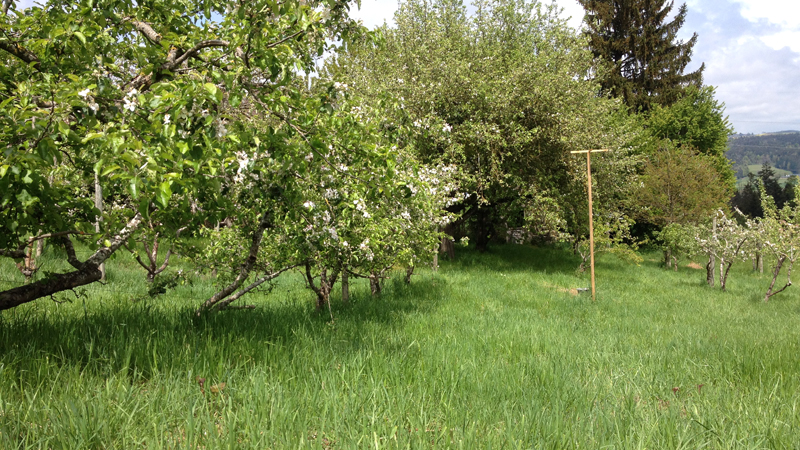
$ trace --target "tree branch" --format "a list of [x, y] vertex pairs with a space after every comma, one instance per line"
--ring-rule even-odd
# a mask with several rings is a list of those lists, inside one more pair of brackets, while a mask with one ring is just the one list
[[27, 64], [32, 65], [35, 70], [39, 71], [40, 69], [41, 62], [37, 55], [25, 48], [15, 43], [4, 41], [0, 41], [0, 50], [3, 50], [18, 58]]
[[301, 30], [280, 40], [265, 46], [266, 49], [273, 48], [279, 45], [300, 35], [306, 32], [306, 30]]
[[63, 244], [67, 252], [70, 264], [78, 270], [71, 272], [51, 276], [37, 282], [0, 292], [0, 310], [10, 309], [25, 303], [63, 291], [73, 289], [100, 280], [102, 275], [99, 266], [124, 243], [141, 222], [141, 216], [138, 212], [126, 225], [123, 229], [112, 238], [110, 246], [98, 249], [86, 262], [82, 263], [77, 259], [72, 242], [65, 236], [61, 236]]
[[263, 237], [264, 231], [271, 226], [271, 218], [269, 212], [264, 212], [256, 229], [253, 234], [251, 245], [247, 259], [240, 265], [239, 273], [233, 281], [203, 303], [195, 313], [199, 316], [217, 303], [226, 298], [243, 284], [249, 276], [251, 271], [257, 260], [258, 253]]
[[195, 55], [201, 50], [205, 48], [216, 47], [226, 47], [231, 44], [227, 41], [221, 40], [206, 40], [200, 42], [176, 59], [175, 59], [173, 63], [173, 68], [178, 66], [184, 62], [191, 57]]
[[75, 250], [72, 242], [67, 236], [59, 237], [59, 240], [64, 247], [67, 254], [67, 260], [71, 266], [79, 270], [84, 269], [84, 264], [77, 258]]
[[83, 235], [87, 234], [81, 231], [71, 230], [69, 231], [65, 231], [53, 233], [49, 233], [32, 237], [23, 243], [19, 245], [17, 249], [13, 250], [4, 249], [0, 249], [0, 256], [3, 256], [13, 258], [22, 258], [25, 256], [24, 252], [26, 247], [35, 242], [44, 239], [61, 237], [73, 234]]
[[259, 278], [250, 285], [233, 294], [218, 304], [217, 309], [220, 310], [234, 308], [228, 305], [240, 298], [244, 295], [266, 282], [276, 278], [281, 274], [298, 266], [297, 264], [281, 269], [276, 272], [272, 272]]
[[161, 34], [157, 33], [152, 27], [151, 25], [145, 22], [137, 20], [136, 18], [131, 17], [127, 17], [122, 20], [127, 21], [133, 25], [134, 29], [138, 31], [153, 44], [159, 44], [162, 38]]

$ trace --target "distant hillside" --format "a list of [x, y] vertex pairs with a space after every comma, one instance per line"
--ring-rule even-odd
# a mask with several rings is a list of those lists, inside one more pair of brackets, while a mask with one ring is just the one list
[[[725, 154], [732, 163], [738, 179], [746, 178], [748, 173], [754, 169], [758, 170], [764, 162], [768, 162], [772, 167], [796, 174], [800, 174], [800, 132], [794, 131], [764, 134], [758, 135], [739, 135], [729, 138], [729, 144], [730, 150]], [[781, 175], [787, 172], [775, 171]]]

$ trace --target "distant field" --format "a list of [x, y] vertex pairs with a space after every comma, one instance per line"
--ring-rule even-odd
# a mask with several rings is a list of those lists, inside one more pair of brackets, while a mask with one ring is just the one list
[[[792, 172], [787, 170], [775, 168], [773, 166], [773, 170], [778, 177], [781, 177], [785, 175], [792, 175]], [[762, 169], [763, 165], [759, 165], [755, 164], [757, 165], [748, 165], [747, 167], [749, 172], [754, 174], [758, 174], [758, 172]]]
[[[785, 175], [792, 175], [793, 172], [782, 169], [772, 168], [777, 176], [782, 177]], [[750, 173], [757, 174], [761, 169], [763, 165], [748, 165], [747, 168]], [[740, 189], [746, 185], [749, 179], [748, 177], [745, 177], [737, 179], [737, 189]], [[785, 178], [779, 178], [779, 185], [784, 186], [789, 180]]]
[[[190, 313], [214, 288], [200, 276], [192, 286], [182, 286], [161, 299], [130, 301], [145, 292], [144, 275], [124, 258], [114, 260], [109, 268], [110, 284], [78, 290], [86, 295], [60, 305], [46, 299], [0, 314], [0, 449], [210, 448], [360, 448], [627, 448], [676, 449], [795, 448], [800, 440], [800, 299], [794, 286], [765, 304], [761, 301], [769, 276], [752, 273], [747, 263], [733, 267], [727, 294], [704, 285], [705, 271], [683, 267], [676, 273], [659, 267], [659, 254], [647, 254], [638, 268], [601, 255], [597, 263], [598, 302], [573, 289], [588, 286], [586, 277], [576, 277], [577, 258], [563, 250], [504, 245], [484, 254], [461, 249], [455, 262], [444, 261], [438, 274], [422, 268], [409, 286], [398, 277], [387, 281], [383, 297], [370, 298], [366, 284], [354, 284], [352, 304], [344, 306], [335, 296], [331, 316], [312, 312], [312, 297], [297, 276], [284, 277], [271, 293], [250, 297], [256, 310], [225, 312], [196, 320]], [[8, 265], [0, 266], [0, 278], [13, 281], [17, 274]], [[202, 392], [196, 377], [205, 378]]]

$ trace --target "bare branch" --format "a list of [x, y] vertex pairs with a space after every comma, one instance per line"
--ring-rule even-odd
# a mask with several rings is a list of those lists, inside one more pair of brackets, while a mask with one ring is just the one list
[[201, 316], [202, 312], [207, 310], [219, 302], [227, 297], [241, 286], [249, 276], [257, 260], [258, 253], [263, 237], [264, 231], [271, 226], [271, 218], [269, 212], [264, 212], [261, 217], [259, 224], [253, 234], [250, 249], [247, 258], [240, 266], [239, 273], [234, 280], [220, 291], [204, 302], [196, 312], [196, 315]]
[[174, 61], [172, 64], [174, 64], [173, 68], [178, 66], [187, 60], [195, 55], [201, 50], [205, 48], [216, 47], [226, 47], [230, 45], [229, 41], [219, 40], [206, 40], [200, 42], [176, 59]]
[[244, 295], [266, 282], [276, 278], [281, 274], [298, 266], [297, 264], [276, 271], [278, 272], [272, 272], [259, 278], [249, 286], [238, 291], [219, 303], [217, 309], [219, 310], [236, 308], [228, 305], [240, 298]]
[[75, 268], [80, 270], [84, 268], [84, 264], [77, 258], [75, 250], [72, 242], [67, 236], [63, 236], [58, 239], [64, 247], [67, 254], [67, 259], [70, 265]]
[[81, 235], [85, 235], [85, 232], [74, 230], [66, 231], [50, 233], [32, 237], [23, 243], [20, 244], [17, 249], [13, 250], [4, 249], [0, 249], [0, 256], [10, 257], [11, 258], [23, 258], [25, 255], [25, 248], [37, 241], [49, 238], [57, 238], [73, 234]]
[[161, 34], [157, 33], [150, 24], [136, 19], [132, 17], [127, 17], [122, 21], [129, 21], [137, 31], [138, 31], [146, 38], [151, 42], [155, 44], [159, 44], [162, 38]]
[[307, 31], [305, 30], [301, 30], [280, 40], [270, 44], [266, 45], [265, 48], [270, 49], [268, 48], [273, 48], [287, 41], [297, 37], [302, 34], [303, 34]]
[[77, 259], [71, 240], [66, 236], [59, 237], [67, 252], [70, 264], [76, 267], [76, 271], [60, 274], [55, 274], [37, 282], [0, 292], [0, 310], [6, 310], [37, 299], [50, 296], [56, 293], [92, 283], [100, 280], [102, 275], [99, 266], [125, 242], [130, 235], [141, 223], [141, 216], [138, 212], [111, 241], [111, 246], [98, 249], [86, 262], [82, 263]]
[[92, 265], [98, 267], [120, 247], [125, 244], [130, 236], [139, 226], [142, 220], [141, 214], [137, 212], [134, 217], [129, 220], [125, 227], [110, 240], [111, 245], [107, 247], [104, 246], [100, 248], [91, 256], [87, 259], [86, 264]]

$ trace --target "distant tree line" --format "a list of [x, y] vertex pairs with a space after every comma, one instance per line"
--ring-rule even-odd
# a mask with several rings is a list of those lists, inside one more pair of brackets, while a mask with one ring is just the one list
[[765, 216], [762, 206], [761, 195], [762, 192], [773, 199], [777, 208], [781, 210], [784, 206], [794, 202], [795, 194], [796, 177], [792, 177], [783, 187], [779, 184], [778, 177], [773, 168], [769, 163], [765, 162], [760, 170], [757, 174], [749, 173], [747, 184], [736, 192], [731, 202], [733, 206], [746, 215], [752, 218]]
[[800, 173], [800, 131], [752, 136], [741, 136], [730, 139], [728, 143], [730, 149], [727, 153], [728, 158], [733, 162], [733, 168], [736, 172], [737, 178], [746, 178], [749, 172], [748, 166], [768, 163], [774, 168], [786, 170], [795, 173]]

